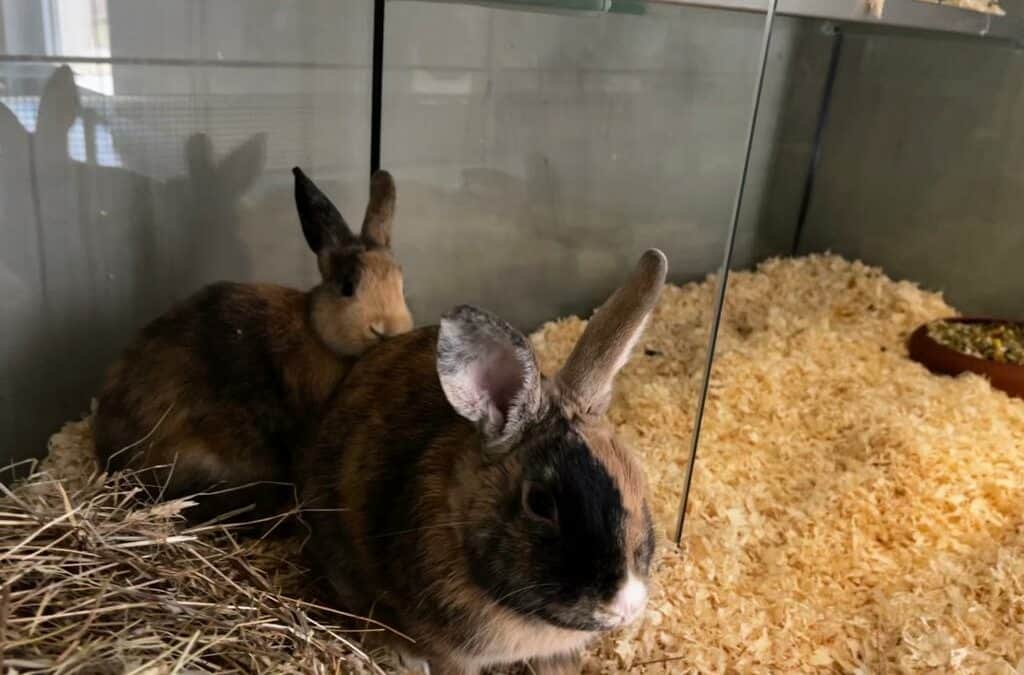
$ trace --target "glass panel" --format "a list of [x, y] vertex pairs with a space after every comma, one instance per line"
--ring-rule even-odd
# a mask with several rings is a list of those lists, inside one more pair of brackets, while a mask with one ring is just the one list
[[[620, 379], [611, 415], [621, 435], [640, 451], [652, 486], [658, 534], [671, 536], [688, 455], [697, 394], [702, 383], [714, 282], [701, 282], [720, 266], [743, 159], [765, 15], [649, 5], [639, 14], [551, 14], [417, 2], [390, 2], [387, 7], [382, 164], [398, 176], [400, 230], [395, 242], [406, 268], [408, 289], [419, 319], [431, 320], [457, 302], [471, 302], [489, 308], [529, 331], [558, 316], [588, 315], [626, 275], [644, 248], [656, 246], [668, 253], [671, 281], [687, 286], [666, 290], [661, 308]], [[792, 222], [800, 186], [783, 186], [778, 203], [770, 203], [768, 188], [778, 134], [776, 111], [785, 104], [784, 80], [773, 76], [766, 84], [763, 116], [751, 168], [745, 220], [755, 221], [767, 213], [780, 224]], [[680, 644], [617, 636], [599, 646], [591, 658], [608, 659], [608, 673], [648, 660], [678, 655]], [[687, 563], [663, 539], [665, 583], [652, 599], [667, 624], [680, 620], [696, 589], [679, 581]], [[580, 332], [580, 323], [570, 321], [547, 327], [537, 340], [543, 368], [557, 368]], [[788, 245], [793, 233], [745, 228], [736, 248], [738, 259], [759, 259]], [[776, 71], [791, 60], [791, 23], [778, 35], [770, 55]]]
[[[403, 213], [417, 214], [397, 239], [420, 315], [437, 316], [456, 298], [488, 305], [527, 328], [561, 314], [587, 311], [604, 297], [644, 248], [657, 245], [668, 252], [676, 282], [699, 278], [719, 265], [742, 155], [763, 16], [648, 5], [643, 15], [558, 15], [417, 2], [391, 2], [387, 10], [382, 164], [399, 174]], [[776, 58], [786, 58], [782, 44]]]
[[218, 279], [259, 280], [306, 286], [316, 278], [315, 260], [306, 248], [293, 210], [291, 166], [301, 165], [356, 219], [365, 206], [369, 143], [369, 97], [372, 2], [292, 1], [229, 2], [138, 0], [19, 0], [0, 3], [7, 47], [0, 57], [1, 148], [0, 295], [3, 299], [2, 372], [0, 379], [0, 457], [42, 454], [46, 437], [63, 421], [86, 411], [104, 368], [143, 323], [205, 283]]
[[[817, 22], [799, 23], [789, 64], [771, 63], [784, 93], [765, 211], [741, 223], [740, 238], [775, 240], [780, 259], [766, 260], [763, 253], [734, 260], [710, 389], [684, 543], [692, 564], [680, 588], [695, 588], [697, 601], [673, 634], [701, 636], [664, 652], [682, 659], [674, 670], [783, 672], [810, 669], [851, 672], [1015, 670], [1023, 654], [1012, 603], [1003, 602], [1004, 571], [1020, 565], [1020, 510], [1024, 464], [1024, 401], [1009, 398], [980, 377], [951, 378], [930, 373], [909, 356], [908, 338], [920, 325], [958, 310], [1021, 319], [1020, 262], [1024, 257], [1022, 214], [1024, 67], [1019, 51], [992, 42], [872, 32], [845, 25], [841, 36], [828, 36]], [[798, 237], [796, 213], [811, 160], [833, 49], [841, 47], [806, 224]]]

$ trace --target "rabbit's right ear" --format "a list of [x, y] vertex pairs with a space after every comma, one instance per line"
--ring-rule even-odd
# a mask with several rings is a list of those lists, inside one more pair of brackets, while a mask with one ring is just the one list
[[396, 191], [394, 181], [390, 173], [383, 170], [378, 170], [371, 176], [370, 196], [361, 233], [362, 237], [372, 244], [386, 248], [390, 247], [396, 197]]
[[592, 414], [604, 414], [610, 402], [613, 382], [618, 372], [627, 363], [632, 349], [641, 336], [663, 288], [667, 271], [667, 258], [658, 249], [649, 249], [641, 257], [633, 273], [623, 286], [618, 289], [592, 317], [556, 379], [562, 394], [577, 411]]
[[355, 238], [339, 211], [327, 197], [299, 167], [293, 167], [295, 200], [303, 232], [309, 247], [318, 255], [332, 248], [341, 248], [353, 242]]
[[437, 370], [442, 388], [447, 399], [457, 413], [477, 426], [485, 440], [485, 449], [491, 455], [500, 455], [520, 438], [528, 423], [536, 418], [542, 402], [541, 377], [533, 349], [524, 335], [496, 316], [472, 306], [459, 306], [441, 318], [437, 348]]

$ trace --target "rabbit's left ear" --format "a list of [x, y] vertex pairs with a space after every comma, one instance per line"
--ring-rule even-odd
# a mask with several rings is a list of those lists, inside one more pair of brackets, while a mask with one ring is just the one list
[[454, 410], [461, 416], [476, 425], [485, 441], [485, 452], [498, 455], [516, 442], [530, 422], [534, 421], [542, 401], [541, 377], [535, 354], [529, 340], [520, 332], [501, 319], [479, 308], [462, 305], [445, 314], [441, 319], [437, 347], [437, 371], [444, 394]]
[[292, 169], [294, 177], [294, 194], [296, 206], [304, 236], [311, 250], [322, 260], [331, 253], [358, 243], [341, 213], [333, 203], [298, 166]]

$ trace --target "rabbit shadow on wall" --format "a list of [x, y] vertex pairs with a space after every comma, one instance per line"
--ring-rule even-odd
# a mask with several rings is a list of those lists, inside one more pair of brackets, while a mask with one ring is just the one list
[[[100, 166], [95, 160], [94, 111], [83, 108], [71, 69], [66, 65], [56, 68], [46, 80], [39, 98], [34, 132], [28, 132], [8, 106], [0, 104], [0, 198], [3, 204], [3, 226], [0, 230], [0, 293], [3, 297], [3, 322], [8, 328], [0, 337], [0, 349], [5, 357], [0, 418], [9, 417], [14, 421], [3, 432], [15, 456], [39, 454], [47, 436], [64, 420], [84, 410], [104, 366], [121, 342], [120, 335], [150, 309], [156, 296], [151, 272], [156, 262], [153, 234], [152, 184], [148, 178], [119, 167]], [[69, 132], [78, 119], [82, 119], [87, 151], [85, 163], [72, 159], [68, 145]]]
[[257, 214], [243, 213], [243, 199], [262, 175], [266, 162], [266, 133], [257, 133], [219, 159], [215, 159], [212, 141], [206, 133], [194, 133], [185, 143], [185, 176], [169, 179], [162, 189], [161, 217], [170, 220], [162, 230], [175, 240], [168, 243], [178, 267], [167, 269], [174, 282], [186, 295], [204, 284], [222, 280], [249, 281], [254, 273], [250, 247], [251, 235], [246, 228], [255, 227]]

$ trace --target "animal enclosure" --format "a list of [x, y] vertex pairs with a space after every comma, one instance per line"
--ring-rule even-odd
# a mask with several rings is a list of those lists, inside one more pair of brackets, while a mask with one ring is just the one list
[[[650, 484], [658, 549], [647, 611], [636, 624], [595, 641], [583, 660], [584, 673], [767, 672], [1022, 672], [1024, 663], [1024, 404], [979, 375], [938, 376], [910, 358], [906, 341], [922, 324], [958, 315], [1020, 321], [1024, 199], [1024, 2], [937, 3], [920, 0], [731, 0], [723, 2], [431, 2], [415, 0], [196, 2], [35, 0], [0, 4], [0, 168], [0, 318], [0, 459], [15, 465], [3, 478], [0, 580], [12, 579], [0, 600], [0, 662], [20, 673], [84, 669], [391, 672], [391, 654], [364, 654], [359, 636], [369, 625], [328, 608], [299, 552], [302, 536], [258, 544], [229, 531], [193, 529], [180, 520], [181, 503], [135, 512], [120, 501], [125, 477], [96, 478], [90, 417], [105, 369], [145, 324], [213, 280], [272, 282], [307, 289], [320, 278], [295, 216], [291, 169], [300, 165], [347, 215], [363, 211], [371, 169], [390, 170], [397, 188], [394, 243], [414, 321], [427, 326], [456, 304], [485, 306], [527, 334], [548, 374], [560, 367], [593, 311], [649, 246], [666, 252], [670, 282], [618, 382], [608, 418], [641, 459]], [[97, 583], [109, 570], [123, 585]], [[28, 459], [45, 460], [29, 479]]]

